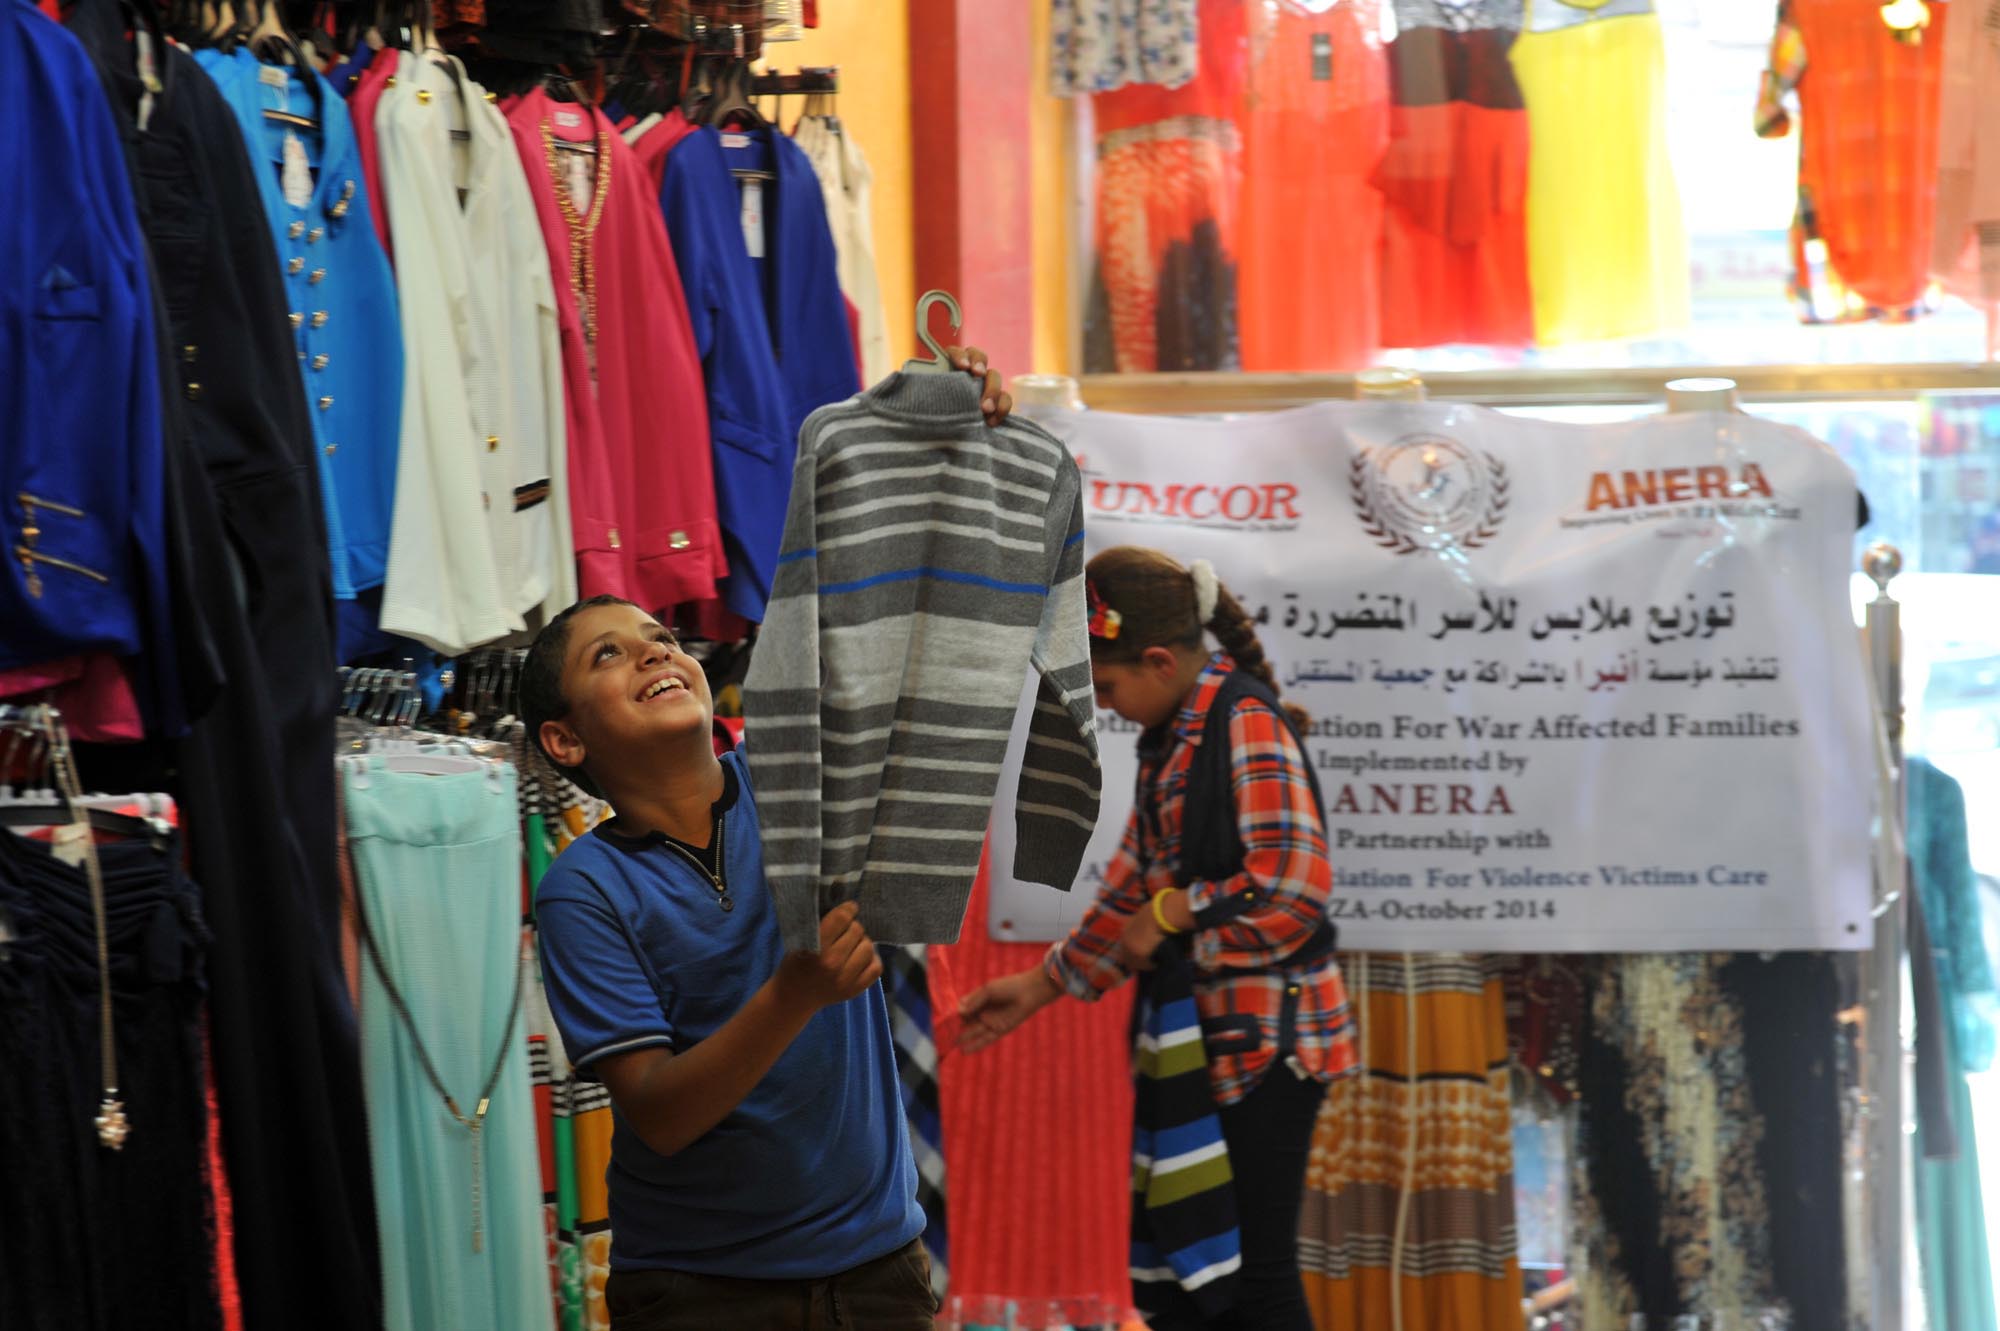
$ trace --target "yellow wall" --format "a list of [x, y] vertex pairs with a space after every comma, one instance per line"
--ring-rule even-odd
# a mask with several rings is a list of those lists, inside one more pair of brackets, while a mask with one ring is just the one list
[[[872, 207], [877, 268], [894, 351], [899, 358], [914, 352], [915, 275], [908, 0], [820, 0], [820, 26], [798, 42], [772, 44], [766, 47], [767, 66], [779, 70], [834, 64], [840, 71], [839, 114], [870, 162], [874, 179]], [[1046, 95], [1050, 0], [1026, 0], [1032, 6], [1035, 84], [1031, 115], [1032, 168], [1033, 365], [1000, 367], [1006, 372], [1067, 372], [1074, 368], [1069, 306], [1070, 114], [1067, 104]], [[788, 126], [799, 112], [799, 100], [787, 98], [783, 115]]]
[[[838, 66], [841, 90], [836, 108], [847, 130], [866, 156], [874, 176], [871, 206], [877, 267], [893, 354], [904, 357], [914, 351], [914, 266], [911, 122], [907, 0], [821, 0], [819, 29], [809, 30], [802, 41], [770, 44], [765, 49], [767, 66], [787, 72], [803, 66]], [[786, 97], [782, 114], [787, 127], [795, 120], [802, 102]]]
[[1034, 286], [1033, 371], [1044, 373], [1071, 373], [1075, 369], [1069, 304], [1072, 176], [1070, 161], [1073, 121], [1068, 102], [1049, 95], [1049, 24], [1051, 0], [1030, 0], [1033, 16], [1033, 94], [1031, 100], [1032, 197]]

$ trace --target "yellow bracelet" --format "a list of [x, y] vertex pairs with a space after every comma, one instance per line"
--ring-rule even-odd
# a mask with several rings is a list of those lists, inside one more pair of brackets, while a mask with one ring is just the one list
[[1183, 930], [1171, 924], [1166, 917], [1162, 905], [1163, 899], [1175, 889], [1164, 889], [1154, 895], [1152, 902], [1152, 911], [1157, 923], [1164, 933], [1171, 935], [1182, 934]]

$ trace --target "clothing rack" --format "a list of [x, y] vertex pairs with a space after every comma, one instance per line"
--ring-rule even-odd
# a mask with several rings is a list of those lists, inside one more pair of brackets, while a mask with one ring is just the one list
[[378, 668], [354, 668], [342, 666], [336, 669], [343, 692], [339, 710], [345, 715], [369, 721], [375, 724], [407, 727], [414, 724], [420, 713], [423, 702], [415, 671]]
[[727, 56], [737, 59], [753, 59], [760, 53], [765, 22], [762, 0], [710, 0], [700, 6], [699, 12], [686, 0], [656, 0], [653, 11], [655, 29], [694, 47], [697, 54]]
[[755, 97], [816, 94], [836, 94], [839, 90], [838, 67], [802, 67], [794, 73], [767, 73], [754, 76], [750, 86], [750, 94]]

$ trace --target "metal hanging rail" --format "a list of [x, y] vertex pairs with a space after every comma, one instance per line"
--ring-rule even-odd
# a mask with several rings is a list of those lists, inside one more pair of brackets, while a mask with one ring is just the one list
[[[1662, 381], [1694, 376], [1733, 379], [1743, 401], [1897, 400], [1935, 392], [2000, 391], [2000, 364], [1912, 364], [1908, 365], [1700, 367], [1588, 369], [1519, 369], [1467, 372], [1427, 372], [1421, 376], [1431, 398], [1498, 407], [1657, 405]], [[1084, 399], [1099, 410], [1147, 414], [1216, 414], [1274, 410], [1328, 400], [1351, 400], [1357, 396], [1355, 374], [1176, 373], [1086, 376], [1080, 381]]]

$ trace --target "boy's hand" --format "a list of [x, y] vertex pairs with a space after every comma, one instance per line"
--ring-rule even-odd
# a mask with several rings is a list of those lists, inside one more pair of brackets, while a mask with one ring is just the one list
[[998, 371], [990, 368], [986, 354], [978, 348], [962, 348], [954, 346], [944, 349], [947, 360], [959, 370], [970, 373], [982, 380], [983, 390], [981, 408], [988, 426], [998, 426], [1008, 418], [1014, 405], [1010, 394], [1003, 391], [1003, 380]]
[[819, 953], [796, 952], [782, 960], [776, 977], [784, 1000], [808, 1012], [848, 1001], [864, 992], [879, 979], [884, 971], [873, 944], [858, 921], [859, 903], [847, 901], [822, 918]]
[[996, 979], [974, 991], [961, 1002], [959, 1011], [963, 1022], [957, 1040], [959, 1051], [967, 1053], [976, 1053], [992, 1045], [1062, 993], [1043, 966]]

